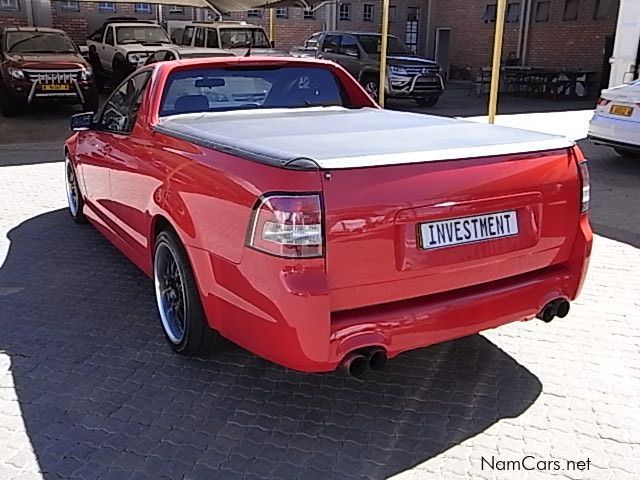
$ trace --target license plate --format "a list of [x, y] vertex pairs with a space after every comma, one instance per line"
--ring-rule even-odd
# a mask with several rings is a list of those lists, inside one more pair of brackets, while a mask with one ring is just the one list
[[506, 211], [482, 215], [463, 217], [424, 223], [420, 224], [420, 245], [422, 249], [432, 249], [470, 243], [518, 235], [518, 224], [516, 211]]
[[60, 84], [52, 84], [48, 85], [43, 85], [41, 86], [43, 91], [68, 91], [70, 87], [69, 85]]
[[634, 108], [632, 107], [621, 105], [617, 105], [613, 104], [610, 110], [610, 114], [629, 117], [633, 114]]

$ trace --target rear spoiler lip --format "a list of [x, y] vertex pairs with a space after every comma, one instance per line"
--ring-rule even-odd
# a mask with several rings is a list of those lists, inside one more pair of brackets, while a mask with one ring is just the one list
[[[531, 142], [497, 145], [447, 149], [424, 152], [420, 151], [411, 153], [339, 158], [316, 161], [322, 170], [377, 167], [446, 161], [475, 159], [505, 156], [515, 156], [571, 149], [575, 147], [575, 142], [565, 138]], [[401, 157], [394, 159], [390, 157]]]

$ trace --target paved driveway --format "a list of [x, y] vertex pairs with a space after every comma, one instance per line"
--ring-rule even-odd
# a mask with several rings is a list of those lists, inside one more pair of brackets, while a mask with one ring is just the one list
[[336, 375], [307, 375], [283, 369], [232, 346], [210, 358], [190, 361], [173, 355], [163, 339], [155, 312], [151, 282], [90, 227], [73, 225], [64, 209], [63, 166], [43, 155], [9, 161], [0, 167], [0, 479], [72, 479], [306, 479], [461, 478], [551, 478], [638, 479], [640, 451], [640, 277], [640, 161], [619, 157], [607, 148], [585, 145], [593, 175], [593, 222], [600, 235], [596, 238], [591, 269], [581, 298], [574, 304], [570, 316], [547, 325], [538, 321], [522, 323], [402, 355], [360, 381]]

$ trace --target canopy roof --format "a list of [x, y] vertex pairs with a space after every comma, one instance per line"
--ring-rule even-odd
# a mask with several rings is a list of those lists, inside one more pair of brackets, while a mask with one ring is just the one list
[[[264, 8], [270, 8], [278, 6], [291, 6], [314, 7], [326, 0], [153, 0], [147, 3], [163, 5], [173, 5], [206, 8], [211, 8], [220, 12], [245, 11], [249, 9]], [[111, 0], [115, 3], [132, 3], [131, 0]], [[78, 0], [82, 2], [95, 2], [95, 0]]]

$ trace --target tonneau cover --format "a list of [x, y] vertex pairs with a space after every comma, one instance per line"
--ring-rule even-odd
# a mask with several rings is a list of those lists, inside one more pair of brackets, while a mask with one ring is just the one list
[[155, 131], [197, 144], [273, 165], [289, 168], [306, 169], [310, 168], [339, 169], [482, 157], [569, 148], [574, 143], [564, 137], [443, 117], [370, 108], [350, 109], [339, 107], [315, 107], [302, 109], [275, 109], [232, 111], [177, 115], [162, 117]]

